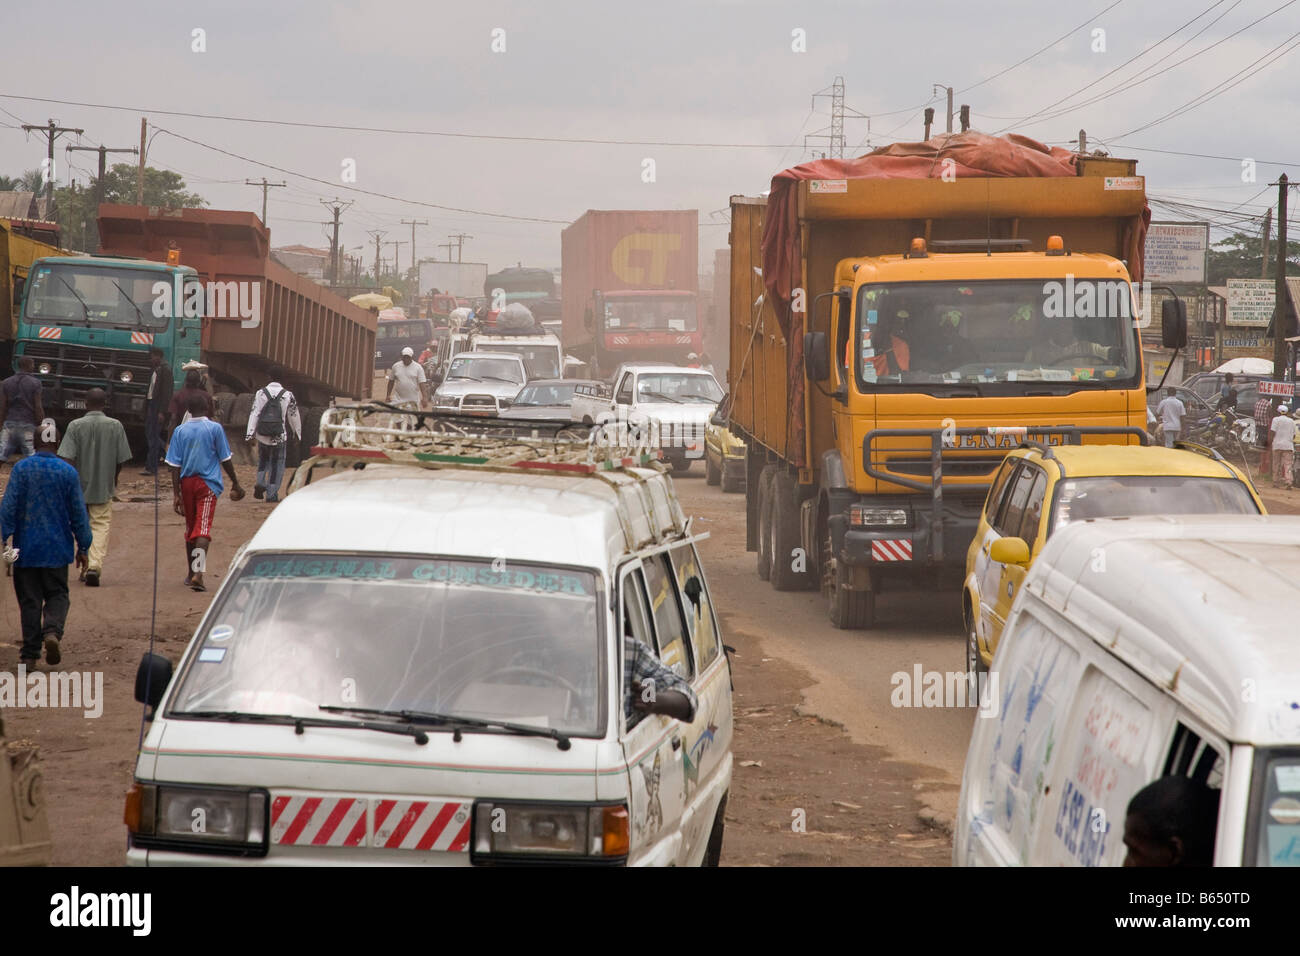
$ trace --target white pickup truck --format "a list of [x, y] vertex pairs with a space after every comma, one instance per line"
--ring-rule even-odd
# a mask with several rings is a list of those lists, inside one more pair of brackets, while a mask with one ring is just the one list
[[615, 428], [651, 428], [665, 460], [672, 464], [674, 472], [686, 472], [694, 461], [703, 457], [706, 425], [723, 396], [723, 391], [711, 374], [703, 370], [663, 364], [626, 364], [619, 367], [610, 384], [594, 381], [577, 385], [571, 409], [571, 420], [588, 424], [603, 424]]

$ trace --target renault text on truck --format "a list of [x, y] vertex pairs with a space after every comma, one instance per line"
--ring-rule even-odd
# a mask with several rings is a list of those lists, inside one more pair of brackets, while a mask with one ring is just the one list
[[[1137, 289], [1147, 212], [1143, 182], [1128, 160], [1085, 158], [1029, 143], [963, 133], [931, 146], [890, 147], [860, 159], [807, 164], [776, 176], [769, 199], [732, 197], [731, 424], [748, 446], [747, 546], [758, 553], [758, 572], [778, 589], [822, 588], [836, 627], [872, 627], [876, 595], [885, 581], [958, 583], [989, 484], [1007, 451], [1023, 441], [1139, 443], [1145, 424], [1145, 391], [1139, 339]], [[1175, 344], [1180, 329], [1178, 303], [1171, 302], [1168, 343]], [[893, 177], [880, 179], [886, 158]]]

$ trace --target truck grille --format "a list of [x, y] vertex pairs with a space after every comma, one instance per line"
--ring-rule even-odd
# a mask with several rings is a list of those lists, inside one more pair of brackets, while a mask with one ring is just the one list
[[[1000, 466], [1005, 456], [967, 456], [963, 457], [943, 456], [943, 472], [945, 477], [991, 477], [993, 472]], [[921, 476], [928, 477], [931, 473], [932, 465], [929, 456], [886, 456], [884, 466], [888, 471], [901, 475]]]
[[98, 348], [47, 341], [29, 341], [24, 343], [23, 354], [29, 355], [36, 363], [47, 362], [53, 365], [53, 375], [75, 378], [103, 379], [117, 383], [120, 371], [131, 370], [134, 384], [141, 384], [147, 387], [152, 370], [147, 349], [138, 350]]

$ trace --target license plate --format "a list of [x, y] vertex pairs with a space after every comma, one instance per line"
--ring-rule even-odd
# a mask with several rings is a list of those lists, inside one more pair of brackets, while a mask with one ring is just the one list
[[85, 400], [70, 399], [65, 401], [65, 408], [70, 409], [85, 409]]

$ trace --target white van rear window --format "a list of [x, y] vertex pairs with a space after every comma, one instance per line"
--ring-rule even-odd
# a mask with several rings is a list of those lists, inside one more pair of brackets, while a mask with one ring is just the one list
[[1255, 866], [1300, 867], [1300, 752], [1293, 751], [1286, 753], [1264, 751], [1256, 757], [1256, 787], [1260, 798], [1258, 802], [1259, 813], [1255, 824], [1257, 831]]

